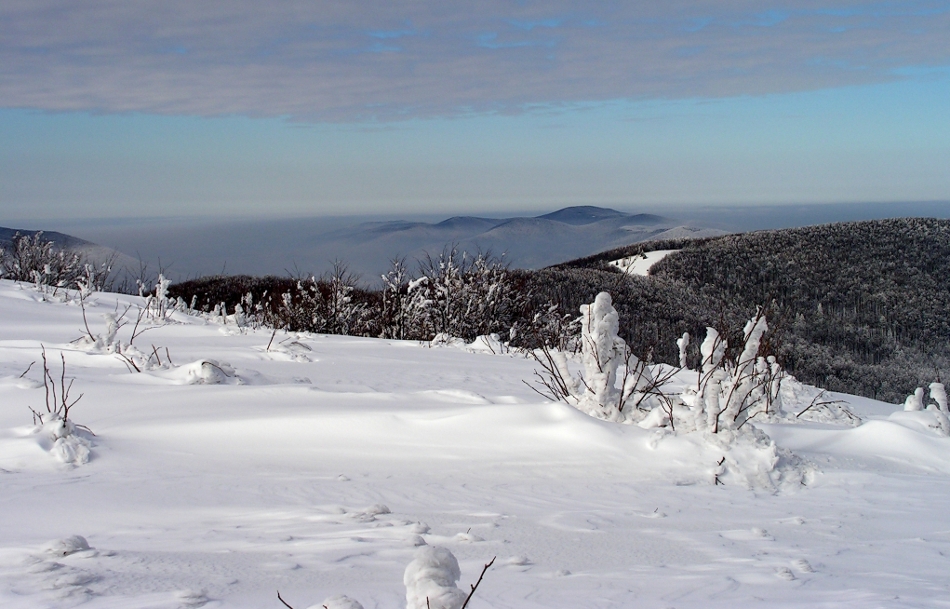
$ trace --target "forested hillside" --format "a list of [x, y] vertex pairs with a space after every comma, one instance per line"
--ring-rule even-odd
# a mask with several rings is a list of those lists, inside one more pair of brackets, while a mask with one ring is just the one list
[[[740, 234], [694, 242], [646, 244], [645, 250], [682, 247], [650, 269], [655, 297], [640, 315], [641, 321], [627, 316], [627, 334], [634, 337], [645, 332], [635, 324], [669, 326], [667, 336], [702, 319], [731, 321], [733, 325], [760, 305], [768, 307], [773, 333], [773, 347], [787, 368], [802, 380], [832, 389], [895, 401], [950, 369], [950, 221], [931, 219], [892, 219]], [[603, 284], [617, 281], [603, 272], [605, 261], [635, 254], [637, 248], [623, 248], [564, 265], [554, 271], [567, 283], [577, 284], [577, 273], [603, 277]], [[631, 277], [632, 291], [643, 292], [644, 279]], [[578, 295], [579, 303], [590, 295]]]

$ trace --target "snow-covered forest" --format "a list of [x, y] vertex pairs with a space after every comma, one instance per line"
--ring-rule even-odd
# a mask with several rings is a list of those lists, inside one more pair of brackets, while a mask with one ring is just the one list
[[[775, 231], [762, 231], [709, 239], [635, 245], [562, 265], [547, 273], [546, 286], [558, 282], [553, 278], [564, 275], [566, 283], [580, 286], [599, 283], [613, 292], [625, 291], [620, 307], [633, 300], [645, 324], [655, 324], [665, 360], [676, 356], [666, 346], [669, 337], [721, 318], [734, 327], [761, 306], [769, 307], [774, 335], [773, 348], [786, 367], [803, 380], [830, 389], [895, 401], [918, 385], [929, 382], [950, 368], [950, 289], [946, 280], [950, 270], [950, 220], [908, 218], [832, 224]], [[607, 262], [635, 254], [644, 249], [679, 249], [652, 267], [650, 279], [632, 277], [621, 282], [607, 278], [617, 273]], [[589, 287], [581, 298], [573, 298], [571, 306], [591, 298]], [[685, 320], [687, 327], [676, 327], [676, 320]], [[629, 319], [638, 314], [628, 309]]]
[[[647, 279], [602, 270], [569, 268], [530, 273], [510, 272], [491, 258], [447, 251], [414, 271], [397, 261], [380, 291], [365, 290], [341, 265], [328, 277], [291, 279], [215, 278], [191, 283], [191, 298], [160, 276], [131, 295], [105, 291], [106, 269], [90, 267], [33, 239], [0, 260], [0, 374], [0, 603], [5, 607], [432, 607], [731, 607], [760, 604], [791, 606], [941, 606], [950, 593], [945, 575], [950, 559], [950, 425], [946, 392], [937, 375], [889, 403], [803, 384], [785, 364], [775, 337], [782, 309], [772, 301], [714, 317], [677, 319], [669, 289], [648, 303]], [[674, 267], [679, 251], [657, 264], [657, 279]], [[712, 297], [700, 289], [690, 303]], [[570, 301], [597, 290], [575, 307]]]

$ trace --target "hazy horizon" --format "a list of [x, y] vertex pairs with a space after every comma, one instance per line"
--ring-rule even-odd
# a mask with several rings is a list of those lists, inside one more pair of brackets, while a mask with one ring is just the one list
[[[402, 242], [391, 251], [366, 251], [357, 243], [341, 242], [334, 233], [365, 223], [401, 220], [434, 224], [455, 215], [504, 218], [540, 216], [557, 210], [549, 209], [518, 214], [488, 214], [476, 211], [460, 214], [391, 215], [293, 218], [182, 218], [38, 220], [29, 225], [17, 225], [0, 218], [0, 226], [16, 229], [58, 231], [115, 249], [143, 262], [154, 272], [161, 266], [175, 280], [210, 274], [284, 275], [295, 270], [319, 275], [329, 269], [336, 258], [350, 263], [354, 270], [371, 282], [384, 270], [391, 257], [406, 255], [426, 245], [437, 251], [446, 243], [424, 243], [413, 249]], [[743, 206], [642, 207], [617, 210], [627, 213], [649, 213], [664, 216], [686, 225], [735, 232], [904, 216], [950, 218], [950, 201], [904, 203]]]

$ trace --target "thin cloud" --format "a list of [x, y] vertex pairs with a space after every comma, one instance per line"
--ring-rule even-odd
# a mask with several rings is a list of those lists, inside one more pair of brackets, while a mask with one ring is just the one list
[[517, 112], [534, 105], [553, 105], [618, 99], [719, 97], [790, 92], [908, 78], [913, 71], [950, 65], [950, 3], [925, 0], [889, 3], [846, 0], [835, 3], [804, 1], [765, 5], [749, 1], [589, 2], [415, 1], [411, 2], [289, 1], [266, 6], [247, 0], [223, 2], [169, 1], [165, 2], [6, 0], [0, 6], [0, 105], [53, 111], [144, 112], [157, 114], [283, 116], [306, 121], [343, 121], [455, 115], [474, 112]]

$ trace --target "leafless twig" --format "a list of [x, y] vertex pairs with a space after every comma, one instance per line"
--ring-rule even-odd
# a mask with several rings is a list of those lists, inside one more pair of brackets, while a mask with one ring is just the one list
[[471, 589], [467, 597], [462, 605], [460, 609], [465, 609], [473, 596], [478, 586], [481, 582], [484, 576], [488, 569], [492, 566], [494, 562], [497, 557], [493, 557], [491, 561], [484, 565], [483, 569], [478, 579], [475, 584], [470, 585]]

